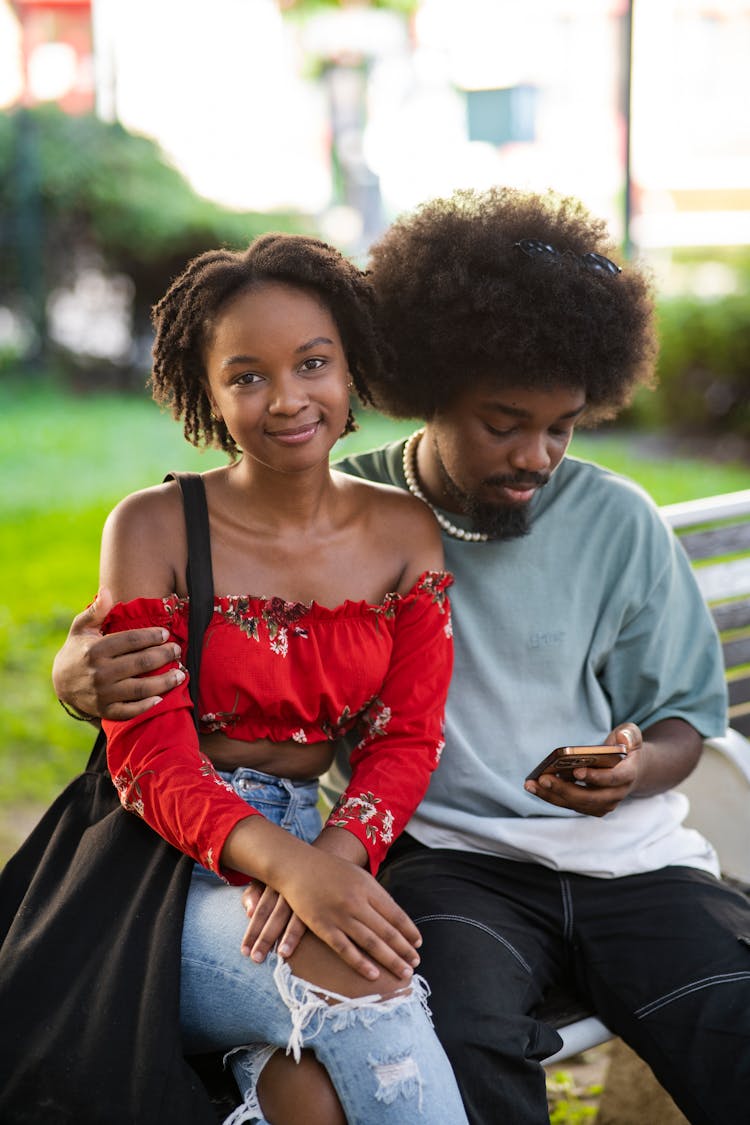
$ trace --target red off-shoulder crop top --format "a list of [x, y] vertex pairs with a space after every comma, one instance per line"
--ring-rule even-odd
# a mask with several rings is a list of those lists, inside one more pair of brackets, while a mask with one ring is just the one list
[[[451, 623], [446, 591], [453, 579], [446, 573], [425, 572], [406, 595], [388, 594], [380, 605], [348, 601], [334, 608], [252, 596], [217, 596], [203, 642], [199, 692], [200, 731], [219, 731], [234, 739], [310, 742], [335, 739], [356, 727], [361, 736], [351, 755], [352, 779], [327, 820], [354, 833], [367, 849], [371, 872], [376, 871], [393, 839], [401, 832], [420, 801], [442, 751], [443, 713], [452, 667]], [[124, 722], [105, 721], [110, 772], [124, 807], [142, 816], [166, 840], [230, 882], [245, 883], [248, 876], [219, 866], [220, 853], [232, 828], [247, 815], [258, 815], [225, 783], [199, 748], [187, 678], [146, 713]], [[106, 633], [147, 626], [164, 626], [186, 656], [189, 601], [173, 595], [162, 598], [141, 598], [115, 606], [103, 624]]]

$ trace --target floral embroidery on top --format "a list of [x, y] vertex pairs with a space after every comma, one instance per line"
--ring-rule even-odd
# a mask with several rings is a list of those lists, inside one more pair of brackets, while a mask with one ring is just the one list
[[226, 599], [227, 603], [226, 607], [220, 604], [216, 607], [216, 611], [220, 613], [227, 621], [239, 628], [242, 633], [250, 639], [259, 641], [259, 618], [250, 613], [250, 598], [246, 596], [234, 596]]
[[381, 799], [368, 790], [355, 797], [340, 796], [328, 819], [328, 825], [339, 827], [345, 827], [354, 820], [365, 825], [365, 833], [370, 842], [377, 843], [379, 837], [382, 844], [389, 845], [393, 839], [394, 816], [390, 809], [379, 810], [377, 806], [381, 804]]
[[237, 724], [241, 718], [240, 713], [236, 712], [208, 712], [200, 717], [200, 722], [203, 733], [212, 733], [225, 730]]
[[[278, 597], [273, 597], [265, 602], [259, 614], [251, 612], [251, 601], [258, 601], [247, 596], [229, 596], [224, 599], [220, 599], [216, 609], [226, 620], [240, 629], [249, 639], [260, 641], [260, 620], [266, 625], [271, 651], [284, 657], [288, 654], [289, 629], [303, 616], [309, 612], [309, 607], [302, 603], [286, 601]], [[300, 625], [292, 629], [292, 635], [305, 639], [308, 635], [308, 631]]]
[[381, 603], [370, 607], [371, 611], [378, 617], [382, 617], [388, 620], [395, 619], [397, 607], [403, 597], [399, 594], [390, 592], [386, 594]]
[[210, 845], [202, 861], [202, 865], [219, 877], [223, 883], [228, 884], [228, 881], [223, 874], [215, 856], [213, 847]]
[[[321, 728], [329, 741], [335, 741], [351, 727], [352, 723], [352, 719], [358, 716], [353, 716], [349, 706], [345, 705], [337, 720], [329, 721], [325, 719], [321, 722]], [[358, 714], [361, 715], [365, 708], [369, 707], [371, 701], [368, 701], [363, 708]]]
[[447, 575], [436, 572], [427, 572], [420, 581], [416, 588], [417, 592], [423, 592], [429, 595], [441, 614], [447, 614], [447, 619], [443, 628], [444, 635], [450, 640], [453, 636], [451, 612], [447, 594], [448, 583]]
[[112, 777], [113, 784], [118, 794], [122, 808], [143, 818], [145, 809], [142, 792], [139, 783], [140, 778], [153, 773], [153, 770], [146, 770], [134, 776], [131, 768], [126, 766], [122, 773]]
[[200, 766], [199, 771], [201, 776], [209, 778], [217, 785], [234, 794], [233, 787], [218, 774], [214, 767], [212, 762], [204, 755], [200, 753]]
[[360, 720], [364, 730], [363, 736], [359, 743], [360, 747], [364, 746], [374, 738], [385, 736], [392, 716], [391, 708], [384, 703], [379, 697], [374, 697], [360, 713]]
[[238, 709], [239, 699], [239, 692], [236, 692], [232, 711], [222, 712], [209, 712], [200, 716], [200, 723], [204, 733], [212, 733], [225, 730], [237, 724], [241, 720], [241, 715]]
[[422, 577], [415, 588], [417, 593], [422, 592], [429, 594], [433, 603], [437, 605], [441, 612], [445, 612], [445, 608], [447, 601], [447, 589], [450, 584], [448, 575], [444, 572], [427, 571]]

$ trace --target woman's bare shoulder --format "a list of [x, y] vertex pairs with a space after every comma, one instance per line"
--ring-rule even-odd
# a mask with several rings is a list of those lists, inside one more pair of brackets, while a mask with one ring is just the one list
[[398, 554], [401, 560], [401, 580], [398, 586], [399, 592], [410, 589], [420, 574], [427, 570], [441, 570], [444, 565], [443, 545], [438, 524], [428, 506], [404, 490], [394, 486], [346, 477], [347, 487], [351, 487], [359, 512], [365, 511], [370, 518], [368, 522], [377, 527], [379, 547], [385, 552], [389, 550]]
[[357, 502], [361, 505], [371, 505], [373, 509], [388, 515], [388, 519], [409, 521], [416, 520], [426, 527], [437, 523], [428, 506], [403, 489], [393, 485], [365, 480], [341, 473], [335, 473], [342, 486], [350, 490], [352, 494], [357, 496]]
[[118, 502], [107, 517], [107, 524], [128, 533], [149, 529], [153, 524], [162, 525], [165, 521], [171, 523], [182, 516], [182, 507], [180, 489], [176, 481], [170, 481], [133, 492]]
[[186, 551], [184, 519], [180, 488], [176, 482], [171, 481], [132, 493], [119, 502], [107, 517], [102, 534], [100, 581], [111, 589], [116, 600], [126, 600], [138, 596], [161, 596], [174, 591], [175, 574], [184, 569]]

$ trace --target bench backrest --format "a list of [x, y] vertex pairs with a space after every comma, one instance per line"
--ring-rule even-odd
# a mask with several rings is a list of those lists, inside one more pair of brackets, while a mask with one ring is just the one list
[[722, 641], [729, 693], [731, 726], [750, 738], [750, 489], [743, 491], [662, 507], [662, 513], [675, 532], [692, 563], [698, 583], [715, 619]]

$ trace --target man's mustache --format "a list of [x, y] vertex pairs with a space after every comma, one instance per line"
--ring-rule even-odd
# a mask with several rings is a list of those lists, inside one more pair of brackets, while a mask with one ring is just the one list
[[550, 478], [550, 474], [538, 473], [529, 473], [523, 476], [493, 476], [484, 480], [483, 485], [489, 487], [508, 487], [520, 489], [531, 487], [541, 487], [547, 484]]

